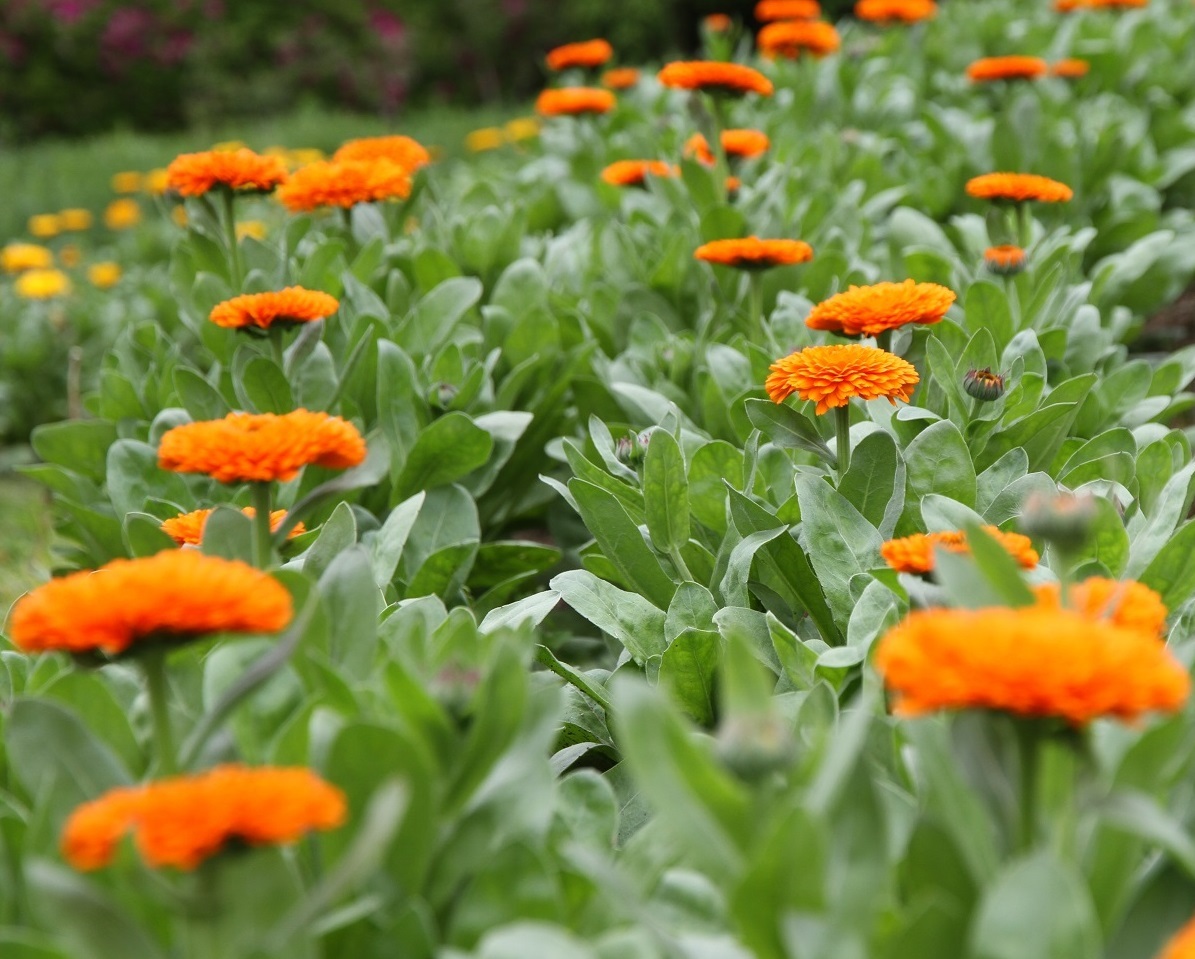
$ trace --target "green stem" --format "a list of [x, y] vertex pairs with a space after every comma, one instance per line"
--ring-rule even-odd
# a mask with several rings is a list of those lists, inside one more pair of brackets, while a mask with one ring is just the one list
[[766, 345], [769, 339], [764, 324], [763, 300], [764, 296], [762, 277], [762, 273], [758, 271], [749, 271], [748, 276], [749, 318], [750, 327], [749, 336], [759, 335], [761, 345]]
[[222, 941], [218, 919], [220, 914], [219, 894], [216, 871], [219, 867], [220, 862], [209, 862], [202, 865], [197, 873], [198, 887], [188, 909], [183, 926], [184, 945], [183, 956], [187, 959], [224, 959], [229, 955], [226, 946]]
[[1030, 221], [1028, 203], [1021, 202], [1016, 204], [1016, 211], [1018, 242], [1019, 246], [1023, 249], [1028, 249], [1030, 242]]
[[268, 331], [267, 336], [270, 342], [271, 355], [278, 367], [286, 373], [285, 352], [282, 341], [283, 331], [281, 327], [276, 327]]
[[235, 199], [231, 189], [223, 189], [222, 194], [226, 239], [229, 247], [231, 284], [234, 294], [240, 294], [243, 282], [243, 271], [236, 229], [235, 206]]
[[837, 452], [837, 467], [839, 479], [848, 471], [850, 462], [850, 440], [849, 436], [850, 420], [850, 412], [849, 405], [834, 408]]
[[272, 536], [270, 520], [272, 485], [268, 482], [254, 482], [252, 486], [255, 512], [254, 525], [256, 534], [254, 555], [255, 563], [260, 569], [268, 568], [272, 560]]
[[150, 650], [141, 657], [141, 665], [145, 675], [147, 692], [151, 713], [153, 733], [158, 763], [157, 767], [159, 775], [170, 776], [177, 770], [169, 707], [169, 694], [165, 663], [165, 650]]
[[1018, 826], [1018, 849], [1023, 852], [1029, 852], [1036, 844], [1038, 820], [1038, 784], [1040, 769], [1041, 742], [1033, 720], [1015, 719], [1020, 762]]
[[722, 140], [722, 134], [728, 127], [726, 99], [716, 94], [709, 95], [710, 113], [713, 119], [713, 136], [709, 146], [715, 158], [715, 187], [720, 198], [724, 200], [728, 199], [729, 194], [727, 183], [730, 173], [729, 161]]
[[691, 582], [695, 581], [693, 576], [686, 564], [679, 548], [674, 546], [669, 551], [669, 556], [677, 570], [684, 578], [686, 582]]

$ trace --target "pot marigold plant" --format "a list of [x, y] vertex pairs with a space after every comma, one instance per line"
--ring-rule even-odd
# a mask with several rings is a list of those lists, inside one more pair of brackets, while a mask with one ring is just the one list
[[915, 368], [902, 358], [878, 348], [858, 345], [809, 346], [773, 363], [765, 387], [770, 399], [778, 405], [794, 394], [800, 399], [815, 402], [817, 416], [836, 408], [845, 408], [851, 399], [887, 399], [894, 405], [899, 400], [909, 401], [920, 378]]
[[815, 0], [759, 0], [754, 9], [754, 16], [757, 21], [763, 23], [775, 21], [796, 20], [812, 20], [818, 18], [821, 14], [820, 4]]
[[623, 67], [609, 70], [603, 73], [601, 79], [602, 86], [612, 91], [620, 91], [632, 89], [639, 83], [641, 76], [640, 70], [632, 67]]
[[[732, 129], [721, 132], [721, 142], [723, 150], [728, 157], [739, 159], [751, 159], [762, 155], [769, 150], [771, 143], [770, 138], [761, 131], [749, 129]], [[685, 142], [684, 150], [685, 156], [695, 156], [700, 162], [710, 165], [714, 164], [716, 159], [710, 147], [709, 142], [703, 134], [696, 133]]]
[[338, 162], [345, 161], [388, 160], [407, 172], [411, 173], [431, 163], [432, 159], [428, 149], [411, 137], [399, 135], [360, 138], [348, 141], [335, 151], [331, 160]]
[[[925, 534], [915, 534], [886, 541], [881, 546], [881, 555], [888, 566], [898, 572], [926, 576], [934, 571], [934, 549], [940, 547], [954, 553], [969, 554], [970, 548], [964, 531], [944, 531]], [[1025, 570], [1037, 567], [1040, 558], [1029, 537], [1016, 533], [1005, 532], [994, 526], [984, 526], [984, 531], [993, 537]]]
[[752, 93], [764, 96], [772, 96], [775, 87], [768, 78], [755, 69], [738, 64], [710, 61], [677, 61], [668, 64], [658, 73], [660, 84], [671, 88], [702, 91], [714, 94], [741, 96]]
[[386, 159], [325, 161], [310, 164], [297, 170], [276, 192], [277, 199], [291, 212], [307, 212], [326, 207], [350, 208], [358, 204], [406, 199], [410, 195], [412, 187], [409, 171]]
[[601, 173], [601, 178], [605, 183], [615, 186], [641, 186], [645, 184], [648, 177], [672, 177], [678, 175], [679, 171], [675, 165], [659, 160], [619, 160], [605, 167]]
[[1043, 58], [1021, 55], [1009, 55], [983, 58], [970, 64], [965, 74], [974, 83], [980, 83], [1007, 80], [1034, 80], [1048, 74], [1048, 64]]
[[913, 23], [934, 18], [938, 12], [935, 0], [858, 0], [854, 8], [856, 17], [862, 20], [885, 23]]
[[73, 287], [66, 274], [57, 269], [29, 269], [19, 275], [14, 284], [14, 290], [18, 296], [25, 299], [38, 300], [52, 299], [69, 294]]
[[985, 249], [983, 256], [985, 267], [993, 273], [1000, 275], [1014, 275], [1023, 270], [1027, 262], [1027, 253], [1022, 247], [1010, 244], [1005, 244]]
[[956, 299], [956, 293], [939, 284], [921, 283], [908, 279], [902, 282], [887, 282], [866, 286], [855, 286], [816, 305], [805, 321], [810, 329], [832, 332], [849, 337], [882, 335], [909, 324], [927, 325], [941, 321]]
[[816, 57], [824, 57], [838, 50], [841, 45], [841, 38], [833, 25], [823, 21], [811, 20], [805, 21], [796, 20], [770, 23], [761, 29], [757, 37], [757, 44], [762, 55], [771, 58], [779, 57], [794, 58], [806, 54]]
[[221, 189], [249, 193], [263, 193], [271, 191], [287, 180], [286, 166], [279, 157], [260, 155], [246, 148], [228, 151], [213, 150], [179, 155], [166, 167], [166, 182], [169, 189], [184, 197], [204, 195], [216, 189]]
[[549, 117], [562, 116], [599, 115], [608, 113], [615, 108], [617, 101], [613, 93], [609, 90], [598, 88], [576, 87], [542, 90], [536, 101], [536, 110], [540, 115]]
[[51, 250], [46, 247], [29, 243], [9, 243], [0, 250], [0, 266], [6, 273], [17, 273], [27, 270], [52, 268], [54, 261], [54, 256]]
[[777, 266], [805, 263], [813, 259], [813, 249], [809, 244], [799, 240], [777, 239], [761, 239], [754, 236], [741, 239], [731, 239], [717, 240], [704, 244], [694, 252], [695, 259], [714, 264], [749, 270], [766, 269]]
[[[1066, 606], [1098, 620], [1105, 620], [1117, 626], [1160, 636], [1164, 633], [1168, 612], [1160, 596], [1156, 591], [1137, 581], [1122, 581], [1101, 577], [1091, 577], [1068, 587], [1066, 591]], [[1040, 605], [1062, 608], [1062, 587], [1058, 584], [1044, 584], [1034, 588]]]
[[210, 321], [220, 327], [231, 329], [254, 328], [268, 330], [277, 325], [296, 325], [320, 320], [332, 315], [339, 309], [339, 301], [328, 294], [296, 286], [273, 292], [242, 295], [220, 303], [213, 308], [209, 316]]
[[[164, 520], [161, 525], [162, 531], [168, 535], [179, 545], [201, 545], [207, 522], [215, 508], [209, 508], [192, 511]], [[270, 527], [272, 531], [277, 531], [287, 515], [287, 510], [273, 510], [270, 515]], [[288, 532], [288, 538], [293, 538], [306, 533], [306, 526], [300, 521]], [[250, 505], [241, 509], [242, 514], [251, 519], [256, 516], [256, 509]]]
[[1055, 203], [1069, 201], [1073, 196], [1073, 191], [1066, 184], [1043, 176], [1032, 174], [997, 172], [974, 177], [966, 183], [966, 193], [975, 198], [1016, 203], [1037, 202]]
[[602, 38], [588, 41], [570, 43], [552, 49], [546, 56], [546, 63], [549, 69], [555, 72], [578, 68], [583, 69], [596, 69], [603, 66], [613, 58], [614, 50], [610, 43]]
[[1065, 79], [1079, 79], [1086, 76], [1090, 72], [1091, 66], [1087, 60], [1076, 58], [1068, 58], [1055, 62], [1050, 69], [1050, 75]]

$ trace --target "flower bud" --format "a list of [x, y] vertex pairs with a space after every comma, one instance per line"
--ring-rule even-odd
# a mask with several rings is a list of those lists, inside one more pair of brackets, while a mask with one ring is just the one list
[[441, 382], [432, 387], [429, 398], [431, 404], [441, 409], [447, 409], [457, 395], [458, 389], [455, 385], [447, 382]]
[[795, 756], [795, 745], [791, 731], [779, 717], [770, 711], [739, 715], [726, 719], [717, 733], [716, 755], [723, 765], [744, 782], [757, 782], [771, 773], [789, 767]]
[[988, 402], [997, 400], [1004, 395], [1006, 384], [1006, 376], [993, 372], [988, 367], [981, 370], [971, 369], [965, 374], [963, 381], [964, 390], [971, 396], [981, 401]]
[[1082, 547], [1087, 540], [1097, 516], [1097, 503], [1091, 494], [1076, 495], [1068, 492], [1053, 494], [1032, 493], [1023, 504], [1020, 525], [1023, 532], [1032, 537], [1042, 539], [1064, 551], [1074, 551]]
[[1027, 254], [1023, 248], [1013, 245], [1001, 245], [986, 249], [984, 253], [984, 262], [987, 269], [992, 273], [1003, 276], [1010, 276], [1018, 274], [1025, 268], [1027, 261]]

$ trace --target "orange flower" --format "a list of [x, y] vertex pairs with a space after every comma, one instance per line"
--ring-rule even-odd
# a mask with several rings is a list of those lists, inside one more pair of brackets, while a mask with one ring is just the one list
[[604, 168], [601, 174], [602, 181], [615, 186], [639, 186], [644, 184], [648, 176], [661, 177], [677, 176], [679, 172], [675, 166], [659, 160], [621, 160], [613, 163]]
[[223, 328], [242, 329], [249, 327], [268, 329], [275, 323], [298, 324], [322, 319], [336, 312], [339, 307], [339, 301], [328, 294], [295, 286], [280, 291], [241, 295], [220, 303], [213, 308], [209, 317], [210, 321]]
[[624, 90], [632, 88], [638, 84], [640, 77], [640, 71], [635, 68], [626, 67], [608, 70], [602, 75], [601, 82], [603, 86], [611, 90]]
[[142, 218], [141, 209], [137, 201], [130, 198], [123, 198], [111, 201], [105, 209], [103, 217], [106, 228], [113, 230], [121, 230], [131, 228], [139, 224]]
[[[186, 513], [181, 513], [176, 517], [162, 521], [161, 529], [179, 545], [201, 545], [204, 529], [213, 509], [200, 509]], [[270, 513], [271, 531], [277, 531], [286, 515], [287, 510], [275, 510]], [[299, 521], [286, 537], [292, 539], [306, 532], [305, 525]], [[241, 512], [252, 520], [256, 515], [255, 507], [243, 507]]]
[[1036, 79], [1046, 74], [1048, 70], [1046, 61], [1037, 57], [1015, 55], [983, 58], [972, 63], [967, 69], [967, 76], [973, 83], [1003, 80], [1024, 79], [1029, 80]]
[[795, 393], [800, 399], [816, 402], [816, 415], [822, 415], [831, 408], [845, 407], [854, 396], [866, 400], [886, 397], [894, 406], [897, 399], [909, 400], [920, 377], [914, 367], [902, 358], [877, 348], [853, 345], [810, 346], [774, 362], [764, 387], [772, 401], [779, 404]]
[[26, 652], [60, 650], [77, 653], [99, 649], [117, 655], [136, 642], [179, 639], [215, 632], [274, 633], [286, 626], [292, 616], [292, 601], [284, 587], [266, 574], [246, 564], [190, 551], [166, 551], [147, 558], [114, 560], [95, 572], [79, 572], [48, 582], [22, 597], [13, 608], [10, 633], [13, 643]]
[[807, 318], [806, 325], [811, 329], [834, 332], [844, 336], [875, 336], [911, 323], [928, 324], [940, 322], [956, 298], [955, 292], [936, 283], [918, 283], [908, 279], [899, 283], [887, 282], [866, 286], [853, 286], [814, 307]]
[[770, 23], [762, 28], [757, 36], [757, 43], [763, 56], [770, 58], [780, 57], [795, 58], [804, 52], [816, 57], [825, 56], [839, 49], [841, 43], [839, 35], [833, 25], [824, 21], [808, 20], [793, 20]]
[[813, 259], [813, 251], [810, 245], [804, 241], [784, 239], [763, 239], [749, 237], [744, 239], [728, 239], [712, 241], [701, 246], [694, 252], [694, 258], [705, 262], [744, 269], [764, 269], [776, 266], [805, 263]]
[[277, 198], [292, 212], [306, 212], [322, 207], [334, 207], [349, 208], [357, 204], [407, 198], [411, 192], [411, 183], [408, 171], [386, 159], [366, 160], [323, 161], [312, 163], [296, 171], [278, 191]]
[[1195, 959], [1195, 918], [1185, 924], [1165, 945], [1162, 952], [1158, 954], [1157, 959]]
[[351, 140], [342, 145], [333, 155], [333, 161], [388, 160], [409, 174], [431, 163], [431, 156], [427, 149], [415, 140], [407, 136], [395, 135], [362, 138]]
[[1102, 716], [1133, 720], [1149, 711], [1176, 711], [1188, 697], [1190, 681], [1187, 673], [1155, 635], [1095, 620], [1080, 612], [1037, 605], [1015, 609], [991, 608], [974, 610], [938, 609], [913, 613], [881, 638], [874, 662], [896, 697], [896, 711], [902, 715], [916, 715], [944, 709], [997, 709], [1024, 716], [1055, 716], [1079, 726]]
[[557, 72], [572, 68], [595, 69], [604, 65], [614, 56], [613, 47], [603, 38], [588, 41], [566, 44], [553, 49], [546, 55], [546, 62], [549, 69]]
[[733, 21], [731, 17], [723, 13], [714, 13], [704, 17], [702, 23], [703, 29], [711, 33], [725, 33], [733, 29]]
[[[1121, 581], [1100, 577], [1092, 577], [1070, 587], [1067, 596], [1067, 605], [1092, 618], [1108, 621], [1117, 626], [1159, 636], [1163, 634], [1168, 612], [1159, 594], [1143, 584], [1135, 581]], [[1060, 608], [1060, 588], [1058, 584], [1044, 584], [1034, 588], [1040, 605]]]
[[344, 793], [304, 767], [247, 767], [231, 763], [195, 774], [160, 780], [141, 787], [115, 789], [75, 809], [65, 824], [60, 847], [66, 860], [79, 870], [94, 870], [110, 864], [122, 835], [132, 830], [141, 858], [150, 866], [192, 870], [232, 841], [256, 846], [294, 842], [309, 831], [334, 829], [344, 822], [348, 810]]
[[366, 446], [355, 426], [340, 417], [299, 409], [283, 415], [234, 412], [219, 420], [197, 422], [175, 427], [164, 434], [159, 446], [159, 466], [163, 469], [186, 473], [204, 473], [224, 483], [244, 481], [290, 481], [308, 463], [337, 470], [355, 466], [365, 459]]
[[725, 185], [728, 195], [732, 198], [742, 189], [742, 182], [741, 178], [734, 176], [728, 176], [725, 181]]
[[1125, 9], [1142, 8], [1148, 5], [1149, 0], [1055, 0], [1054, 9], [1058, 12], [1070, 12], [1083, 9], [1111, 9], [1120, 8]]
[[771, 97], [775, 87], [764, 75], [751, 68], [737, 64], [714, 61], [677, 61], [668, 64], [659, 72], [658, 79], [665, 87], [693, 90], [703, 90], [717, 94], [743, 95], [749, 92]]
[[1017, 173], [990, 173], [973, 178], [966, 183], [966, 191], [970, 196], [981, 199], [1021, 202], [1031, 201], [1042, 202], [1068, 202], [1073, 196], [1073, 191], [1067, 185], [1043, 176]]
[[[970, 549], [963, 531], [950, 531], [925, 534], [915, 534], [887, 541], [881, 545], [881, 556], [890, 567], [898, 572], [922, 575], [930, 574], [934, 568], [934, 547], [941, 547], [955, 553], [970, 554]], [[1022, 568], [1029, 569], [1036, 567], [1039, 561], [1039, 556], [1028, 537], [1017, 533], [1007, 533], [994, 526], [983, 526], [984, 531], [997, 540]]]
[[1076, 58], [1068, 58], [1056, 62], [1051, 69], [1051, 74], [1056, 77], [1067, 79], [1077, 79], [1086, 76], [1090, 70], [1090, 65], [1088, 61]]
[[268, 192], [287, 180], [287, 172], [283, 161], [277, 157], [262, 156], [247, 148], [231, 151], [210, 151], [179, 155], [167, 166], [166, 181], [169, 188], [184, 196], [200, 196], [216, 188], [222, 188], [245, 192]]
[[935, 0], [858, 0], [855, 6], [855, 14], [859, 19], [870, 21], [911, 23], [933, 18], [937, 13], [937, 5]]
[[[723, 131], [720, 138], [724, 152], [730, 157], [749, 159], [762, 155], [770, 148], [770, 138], [761, 131], [749, 129], [732, 129]], [[702, 134], [696, 133], [685, 142], [684, 150], [685, 156], [694, 156], [702, 163], [713, 164], [715, 159], [708, 142]]]
[[606, 114], [616, 107], [616, 98], [609, 90], [583, 87], [565, 88], [544, 90], [536, 100], [536, 111], [542, 116], [552, 116], [594, 114]]
[[1011, 245], [1002, 245], [988, 248], [984, 252], [984, 264], [991, 272], [1002, 275], [1010, 275], [1020, 272], [1025, 266], [1027, 259], [1026, 251], [1019, 246]]
[[762, 23], [786, 20], [812, 20], [820, 16], [821, 11], [819, 3], [814, 0], [759, 0], [755, 7], [754, 14], [756, 20]]

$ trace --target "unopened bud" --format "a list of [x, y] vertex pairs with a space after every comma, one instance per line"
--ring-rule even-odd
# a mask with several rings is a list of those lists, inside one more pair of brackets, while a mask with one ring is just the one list
[[778, 715], [768, 712], [758, 712], [726, 719], [717, 733], [716, 754], [724, 766], [744, 782], [756, 782], [771, 773], [790, 766], [795, 756], [795, 745], [791, 731]]
[[447, 409], [457, 395], [458, 389], [455, 385], [447, 382], [440, 382], [432, 388], [430, 396], [430, 402], [434, 405], [442, 409]]
[[971, 396], [985, 402], [995, 401], [1004, 395], [1006, 386], [1006, 376], [992, 372], [990, 368], [985, 368], [981, 370], [971, 369], [965, 374], [963, 381], [964, 390]]
[[1097, 516], [1097, 505], [1094, 496], [1089, 494], [1077, 495], [1067, 492], [1053, 494], [1033, 493], [1024, 501], [1019, 525], [1023, 532], [1031, 537], [1042, 539], [1064, 551], [1076, 551], [1087, 541]]
[[984, 253], [984, 263], [989, 271], [998, 275], [1009, 276], [1017, 274], [1025, 268], [1027, 261], [1027, 255], [1024, 249], [1015, 245], [1001, 245], [986, 249]]

